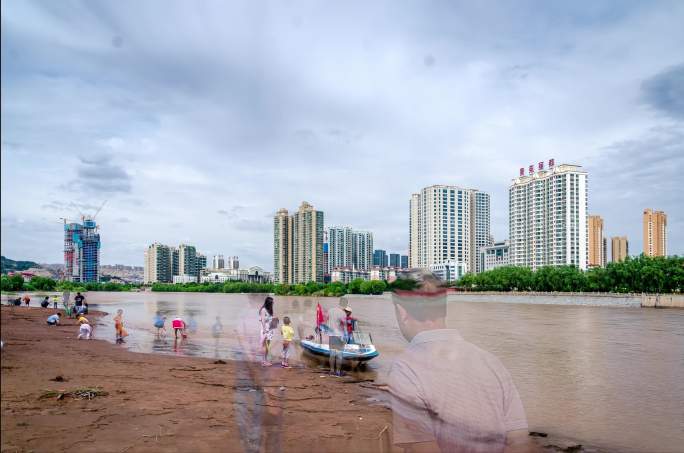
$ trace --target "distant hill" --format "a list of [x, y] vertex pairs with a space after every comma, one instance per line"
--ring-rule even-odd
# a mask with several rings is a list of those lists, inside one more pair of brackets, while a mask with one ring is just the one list
[[0, 273], [5, 274], [9, 272], [16, 271], [23, 271], [32, 268], [36, 268], [41, 266], [35, 262], [29, 261], [15, 261], [5, 257], [1, 255], [0, 260]]

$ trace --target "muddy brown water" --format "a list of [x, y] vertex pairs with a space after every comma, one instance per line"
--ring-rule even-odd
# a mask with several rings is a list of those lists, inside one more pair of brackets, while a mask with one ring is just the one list
[[[602, 448], [624, 451], [684, 451], [684, 310], [660, 310], [629, 307], [604, 307], [461, 302], [448, 303], [448, 325], [459, 330], [467, 340], [498, 356], [511, 373], [523, 400], [531, 430], [546, 432]], [[258, 345], [258, 309], [265, 295], [240, 295], [184, 293], [91, 293], [87, 294], [90, 305], [111, 313], [122, 307], [126, 326], [130, 334], [124, 346], [139, 352], [205, 356], [220, 359], [253, 358]], [[392, 361], [407, 345], [398, 328], [392, 303], [387, 297], [350, 297], [350, 303], [363, 331], [370, 332], [380, 353], [360, 375], [383, 381]], [[315, 320], [315, 307], [318, 302], [327, 310], [338, 302], [335, 298], [275, 297], [276, 317], [290, 316], [298, 336], [310, 334]], [[191, 327], [187, 340], [174, 341], [169, 321], [180, 314]], [[152, 323], [157, 311], [167, 315], [167, 335], [157, 338]], [[114, 341], [114, 332], [109, 315], [95, 331], [96, 337]], [[319, 364], [298, 351], [296, 361], [304, 366], [314, 367]], [[218, 317], [223, 329], [219, 336], [211, 332]], [[279, 352], [279, 343], [276, 339], [274, 351]]]

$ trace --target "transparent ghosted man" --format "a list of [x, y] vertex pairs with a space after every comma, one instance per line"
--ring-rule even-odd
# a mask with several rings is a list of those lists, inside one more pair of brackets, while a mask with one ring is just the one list
[[457, 330], [446, 327], [447, 293], [435, 275], [422, 271], [413, 271], [409, 277], [418, 282], [416, 289], [409, 291], [398, 291], [393, 294], [394, 309], [401, 332], [409, 343], [405, 351], [394, 361], [389, 374], [389, 385], [391, 394], [393, 415], [393, 443], [408, 452], [525, 452], [533, 450], [528, 434], [528, 427], [523, 406], [516, 388], [509, 373], [497, 357], [464, 340]]

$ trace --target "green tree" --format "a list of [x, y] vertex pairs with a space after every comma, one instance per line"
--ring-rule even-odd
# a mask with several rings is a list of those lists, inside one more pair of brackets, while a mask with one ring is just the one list
[[1, 281], [1, 291], [21, 291], [24, 286], [24, 279], [20, 274], [16, 274], [11, 276], [7, 276], [3, 275]]

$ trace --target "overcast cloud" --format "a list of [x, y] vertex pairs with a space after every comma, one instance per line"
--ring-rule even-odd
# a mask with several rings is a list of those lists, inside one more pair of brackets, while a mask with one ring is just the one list
[[62, 233], [59, 219], [93, 211], [108, 199], [98, 218], [102, 236], [102, 262], [142, 265], [144, 247], [150, 242], [191, 243], [207, 254], [239, 255], [242, 263], [272, 269], [272, 216], [279, 207], [295, 210], [304, 199], [325, 212], [326, 224], [347, 224], [374, 232], [376, 247], [406, 253], [408, 239], [408, 202], [411, 193], [431, 184], [453, 184], [488, 191], [492, 199], [492, 230], [496, 239], [508, 238], [508, 186], [520, 167], [546, 159], [584, 165], [590, 176], [589, 213], [603, 215], [606, 235], [628, 235], [631, 253], [641, 252], [641, 214], [646, 206], [667, 211], [670, 254], [684, 254], [684, 204], [681, 187], [684, 159], [684, 2], [329, 2], [47, 1], [2, 1], [2, 255], [50, 263], [62, 261]]

